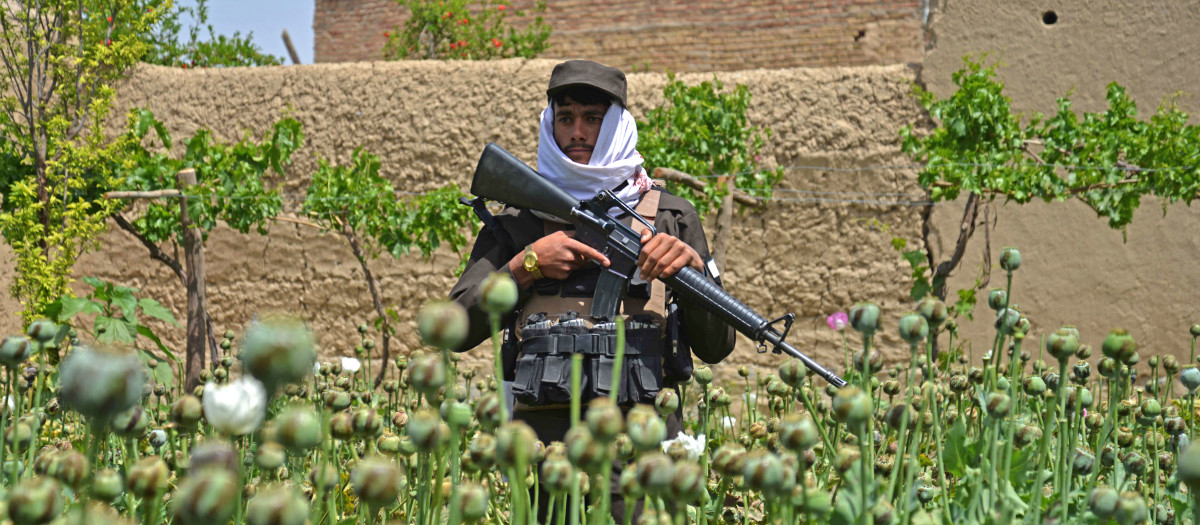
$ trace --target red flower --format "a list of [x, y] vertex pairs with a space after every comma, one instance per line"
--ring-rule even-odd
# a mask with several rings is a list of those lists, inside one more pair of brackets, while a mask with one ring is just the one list
[[454, 50], [458, 48], [457, 43], [451, 43], [450, 46], [451, 49]]
[[499, 11], [504, 11], [506, 10], [506, 6], [502, 4], [497, 7], [498, 12]]
[[465, 18], [459, 20], [458, 24], [461, 25], [465, 25], [469, 24], [469, 19]]
[[464, 48], [467, 46], [467, 42], [465, 40], [461, 40], [457, 43], [460, 48]]
[[106, 42], [106, 46], [111, 46], [112, 44], [112, 43], [111, 39], [107, 39]]
[[502, 41], [497, 38], [493, 38], [492, 41], [494, 47], [498, 48], [502, 46]]
[[462, 55], [463, 58], [466, 58], [467, 57], [467, 53], [465, 52], [463, 52]]
[[107, 18], [107, 22], [111, 23], [113, 19], [112, 16], [108, 16]]
[[446, 12], [444, 16], [443, 17], [444, 21], [446, 19], [448, 19], [453, 16], [452, 12]]
[[185, 63], [186, 64], [182, 64], [181, 67], [185, 69], [189, 66]]

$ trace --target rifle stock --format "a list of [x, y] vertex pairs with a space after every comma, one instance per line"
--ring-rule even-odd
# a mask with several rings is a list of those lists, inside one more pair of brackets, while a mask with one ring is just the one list
[[[615, 237], [636, 239], [637, 235], [629, 227], [601, 212], [597, 214], [581, 208], [581, 202], [559, 188], [499, 146], [489, 143], [485, 148], [473, 177], [471, 193], [479, 197], [547, 213], [575, 223], [579, 226], [596, 229], [590, 222], [609, 220], [600, 230], [608, 232], [607, 241], [613, 243]], [[686, 267], [663, 281], [670, 288], [707, 311], [714, 313], [736, 330], [760, 344], [769, 344], [777, 353], [783, 352], [798, 359], [807, 367], [836, 387], [847, 385], [845, 381], [783, 340], [783, 335], [771, 327], [771, 323], [691, 267]], [[604, 253], [611, 254], [623, 246], [592, 246]], [[633, 275], [634, 268], [624, 278], [628, 281]], [[600, 239], [605, 238], [585, 236], [581, 238]], [[599, 209], [607, 210], [610, 206], [604, 205]]]
[[555, 185], [507, 151], [493, 143], [489, 143], [484, 149], [473, 176], [471, 191], [476, 196], [514, 206], [541, 211], [566, 220], [571, 220], [571, 210], [579, 206], [579, 201], [563, 190]]

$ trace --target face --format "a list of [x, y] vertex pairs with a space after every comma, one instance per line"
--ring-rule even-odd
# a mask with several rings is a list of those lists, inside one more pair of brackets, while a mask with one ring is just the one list
[[569, 97], [565, 97], [562, 104], [554, 104], [554, 129], [553, 133], [557, 144], [567, 157], [573, 161], [582, 164], [587, 164], [591, 157], [593, 149], [597, 141], [604, 116], [610, 104], [606, 103], [587, 105], [583, 105], [576, 102]]

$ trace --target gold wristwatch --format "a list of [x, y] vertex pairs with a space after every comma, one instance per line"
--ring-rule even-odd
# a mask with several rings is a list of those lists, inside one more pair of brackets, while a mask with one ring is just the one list
[[528, 272], [537, 280], [543, 279], [543, 275], [539, 268], [537, 255], [533, 250], [532, 245], [528, 245], [526, 248], [523, 259], [523, 267]]

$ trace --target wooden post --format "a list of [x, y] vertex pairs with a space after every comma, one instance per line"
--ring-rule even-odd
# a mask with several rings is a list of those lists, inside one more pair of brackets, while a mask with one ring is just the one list
[[292, 61], [294, 65], [300, 65], [300, 60], [290, 38], [288, 31], [284, 29], [281, 36], [285, 44], [287, 50]]
[[712, 256], [719, 271], [724, 271], [725, 255], [727, 247], [730, 243], [732, 219], [734, 213], [735, 177], [729, 176], [718, 177], [717, 184], [726, 184], [726, 193], [723, 199], [721, 207], [718, 213], [716, 228], [713, 241]]
[[192, 224], [187, 207], [186, 188], [196, 184], [196, 172], [192, 169], [184, 169], [177, 174], [177, 181], [180, 192], [181, 222], [185, 258], [187, 299], [187, 328], [185, 374], [185, 393], [191, 393], [198, 386], [200, 373], [205, 368], [207, 329], [205, 318], [206, 305], [205, 292], [205, 282], [202, 231]]

